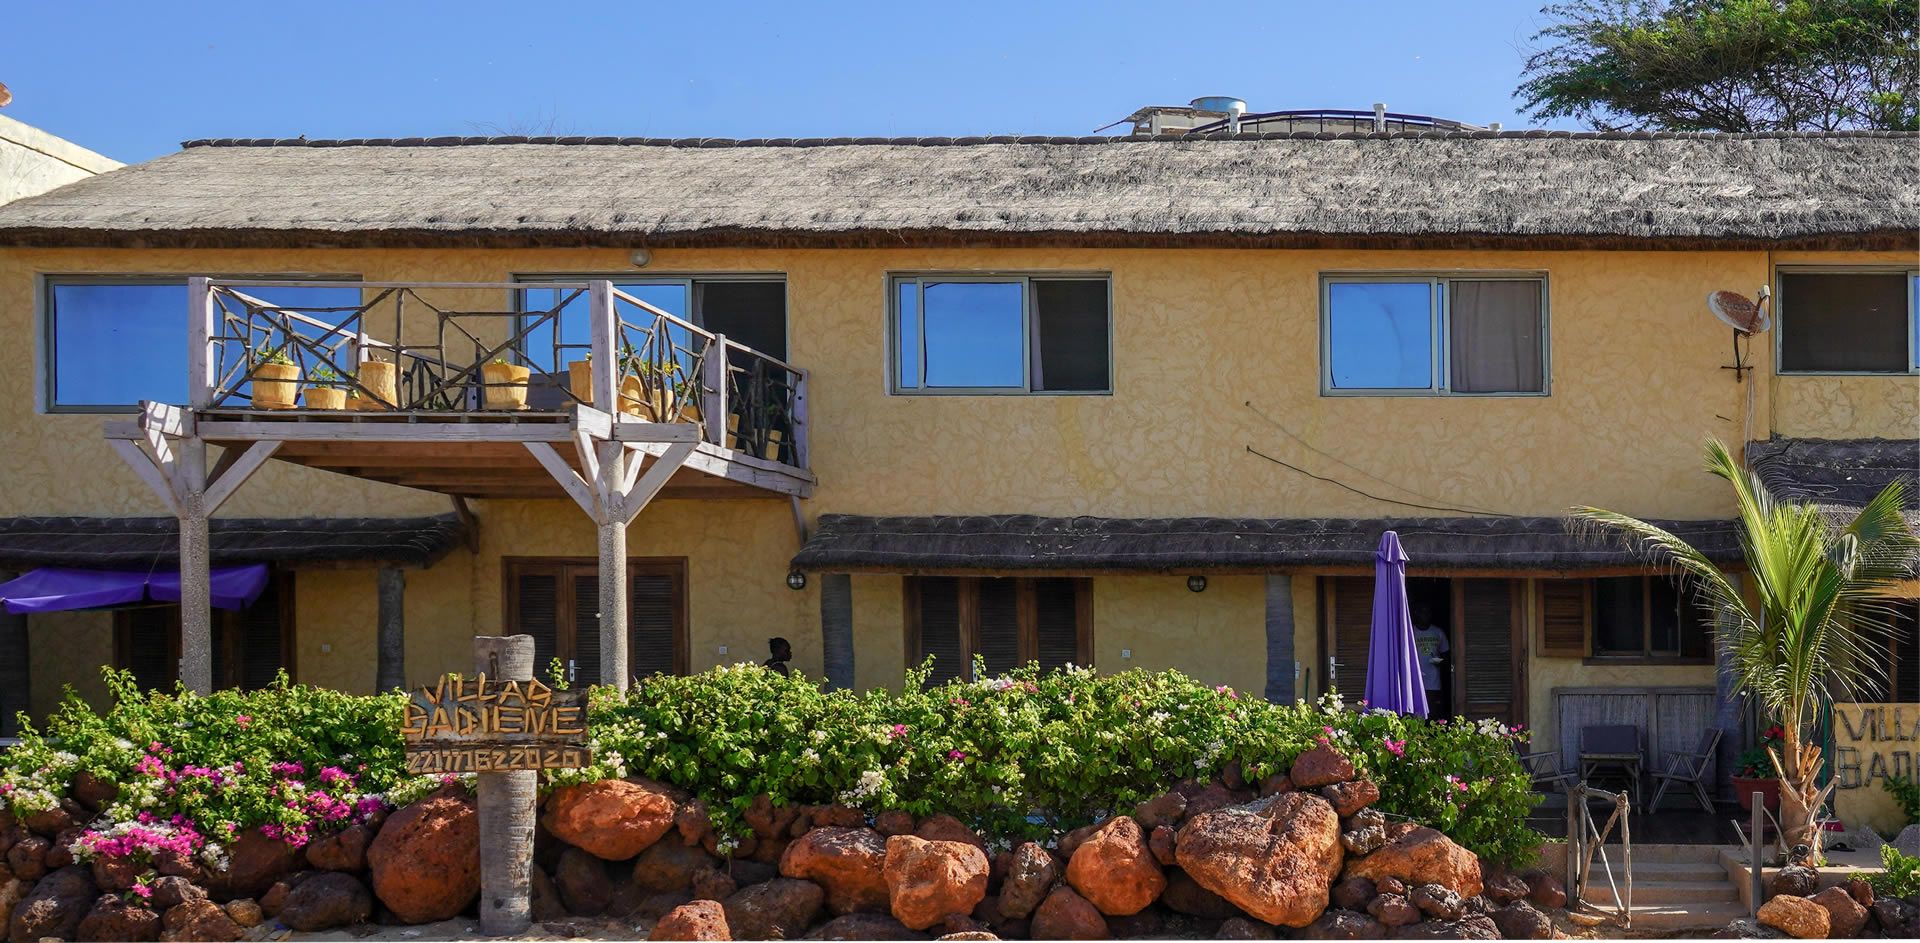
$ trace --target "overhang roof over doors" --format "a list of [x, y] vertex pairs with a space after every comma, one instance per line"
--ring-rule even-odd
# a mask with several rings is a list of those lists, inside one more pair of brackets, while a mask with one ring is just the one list
[[[213, 519], [210, 523], [213, 563], [222, 564], [261, 562], [295, 565], [371, 566], [388, 565], [422, 567], [431, 565], [466, 538], [466, 528], [456, 516], [410, 518], [297, 518]], [[178, 521], [169, 517], [0, 517], [0, 566], [18, 568], [46, 566], [99, 567], [177, 566]]]
[[[1559, 517], [1346, 519], [1342, 518], [1188, 518], [1166, 519], [1061, 518], [1024, 515], [883, 517], [823, 514], [813, 535], [792, 561], [796, 568], [819, 571], [904, 571], [1269, 570], [1306, 567], [1370, 567], [1381, 531], [1397, 530], [1414, 569], [1575, 571], [1651, 566], [1647, 553], [1612, 534], [1592, 532]], [[1732, 565], [1741, 558], [1733, 523], [1720, 520], [1657, 521], [1718, 561]]]

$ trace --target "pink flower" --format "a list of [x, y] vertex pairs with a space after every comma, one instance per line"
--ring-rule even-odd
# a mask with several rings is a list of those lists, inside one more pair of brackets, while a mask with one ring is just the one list
[[1406, 740], [1402, 739], [1397, 741], [1389, 738], [1383, 738], [1383, 744], [1388, 751], [1397, 757], [1404, 757]]
[[1460, 779], [1456, 775], [1449, 774], [1445, 779], [1452, 784], [1456, 791], [1463, 793], [1468, 792], [1468, 786]]
[[967, 754], [957, 749], [949, 751], [947, 755], [948, 759], [955, 762], [963, 761], [966, 758]]
[[906, 737], [908, 732], [908, 725], [900, 724], [896, 724], [891, 727], [890, 736], [894, 739], [900, 739]]
[[966, 698], [958, 697], [950, 698], [950, 704], [957, 707], [966, 707], [970, 706], [970, 702]]
[[235, 721], [236, 725], [244, 729], [250, 726], [252, 719], [249, 715], [242, 714], [235, 717]]

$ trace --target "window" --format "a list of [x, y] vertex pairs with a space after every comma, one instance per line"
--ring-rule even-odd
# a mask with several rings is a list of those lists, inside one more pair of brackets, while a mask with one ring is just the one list
[[1701, 609], [1697, 595], [1669, 577], [1630, 576], [1567, 580], [1541, 580], [1538, 584], [1538, 609], [1541, 628], [1540, 655], [1556, 657], [1628, 658], [1703, 662], [1712, 660], [1710, 616]]
[[1778, 361], [1780, 373], [1874, 373], [1897, 374], [1920, 372], [1920, 273], [1909, 271], [1846, 271], [1784, 270], [1779, 273]]
[[1866, 627], [1866, 634], [1880, 653], [1885, 653], [1887, 665], [1886, 677], [1870, 681], [1854, 694], [1854, 700], [1866, 702], [1920, 703], [1920, 600], [1912, 599], [1889, 600], [1886, 610], [1876, 619], [1880, 624]]
[[1333, 394], [1543, 394], [1547, 392], [1546, 279], [1536, 276], [1337, 276], [1323, 279], [1323, 391]]
[[1104, 277], [1038, 276], [912, 276], [893, 279], [893, 386], [898, 393], [1105, 393], [1111, 390], [1109, 281]]
[[[274, 573], [262, 595], [244, 610], [215, 610], [212, 631], [212, 675], [215, 688], [255, 690], [271, 685], [279, 671], [295, 672], [292, 573]], [[176, 683], [181, 655], [181, 613], [178, 604], [157, 604], [114, 610], [114, 661], [117, 668], [131, 671], [140, 688], [171, 690]]]
[[934, 660], [932, 683], [970, 675], [974, 657], [981, 657], [990, 676], [1036, 661], [1044, 669], [1092, 662], [1090, 580], [1065, 578], [914, 577], [906, 579], [907, 645], [910, 667], [916, 667], [930, 655]]
[[[713, 333], [724, 334], [729, 340], [781, 360], [787, 359], [786, 285], [781, 277], [718, 275], [638, 279], [627, 276], [609, 278], [620, 291]], [[588, 302], [584, 294], [570, 301], [561, 314], [562, 343], [586, 349], [591, 343], [591, 324], [585, 314]], [[527, 351], [541, 370], [553, 370], [565, 367], [544, 362], [554, 347], [550, 326], [530, 332], [526, 340]], [[569, 291], [535, 288], [522, 292], [521, 310], [548, 310], [561, 301]], [[606, 276], [523, 276], [519, 280], [536, 284], [540, 281], [582, 281]]]
[[[508, 633], [534, 636], [536, 673], [544, 676], [547, 666], [557, 657], [567, 668], [569, 681], [600, 683], [599, 577], [597, 563], [591, 560], [530, 558], [507, 560], [503, 623]], [[682, 559], [630, 560], [628, 576], [628, 646], [630, 675], [637, 678], [659, 673], [685, 673], [688, 669], [686, 598], [686, 562]]]
[[[48, 278], [45, 289], [45, 401], [51, 411], [102, 412], [128, 410], [144, 400], [178, 404], [187, 403], [188, 299], [186, 277], [88, 276]], [[306, 307], [354, 307], [362, 302], [357, 288], [248, 288], [246, 293], [269, 302]]]

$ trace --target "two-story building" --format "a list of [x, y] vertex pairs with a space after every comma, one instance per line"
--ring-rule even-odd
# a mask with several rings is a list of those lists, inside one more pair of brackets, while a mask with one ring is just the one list
[[[0, 663], [42, 713], [66, 686], [98, 694], [97, 665], [123, 664], [151, 683], [259, 684], [283, 667], [300, 681], [364, 691], [464, 668], [472, 635], [523, 632], [585, 677], [619, 677], [764, 659], [770, 635], [791, 640], [796, 668], [845, 686], [891, 685], [930, 655], [938, 675], [1023, 663], [1168, 668], [1277, 699], [1359, 688], [1365, 668], [1373, 548], [1386, 528], [1402, 535], [1416, 614], [1448, 637], [1437, 694], [1452, 711], [1534, 725], [1537, 744], [1572, 749], [1563, 728], [1601, 716], [1641, 725], [1651, 762], [1743, 717], [1716, 679], [1711, 627], [1636, 549], [1566, 526], [1568, 508], [1590, 504], [1666, 520], [1737, 570], [1726, 488], [1700, 470], [1705, 438], [1738, 443], [1779, 491], [1843, 506], [1920, 467], [1920, 135], [1624, 135], [1432, 131], [1183, 137], [741, 141], [539, 138], [191, 142], [177, 153], [0, 208], [0, 327], [11, 355], [0, 375], [0, 566], [50, 580], [0, 627]], [[1707, 311], [1709, 292], [1770, 290], [1772, 330], [1743, 338]], [[1920, 661], [1909, 608], [1889, 698], [1920, 698]]]

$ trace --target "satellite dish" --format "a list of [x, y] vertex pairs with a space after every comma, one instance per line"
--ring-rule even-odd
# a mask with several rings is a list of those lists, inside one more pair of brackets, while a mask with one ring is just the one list
[[1751, 335], [1764, 332], [1770, 327], [1770, 316], [1766, 308], [1769, 293], [1763, 288], [1758, 302], [1750, 300], [1745, 296], [1734, 291], [1722, 290], [1711, 292], [1707, 300], [1709, 310], [1721, 321], [1742, 335]]

